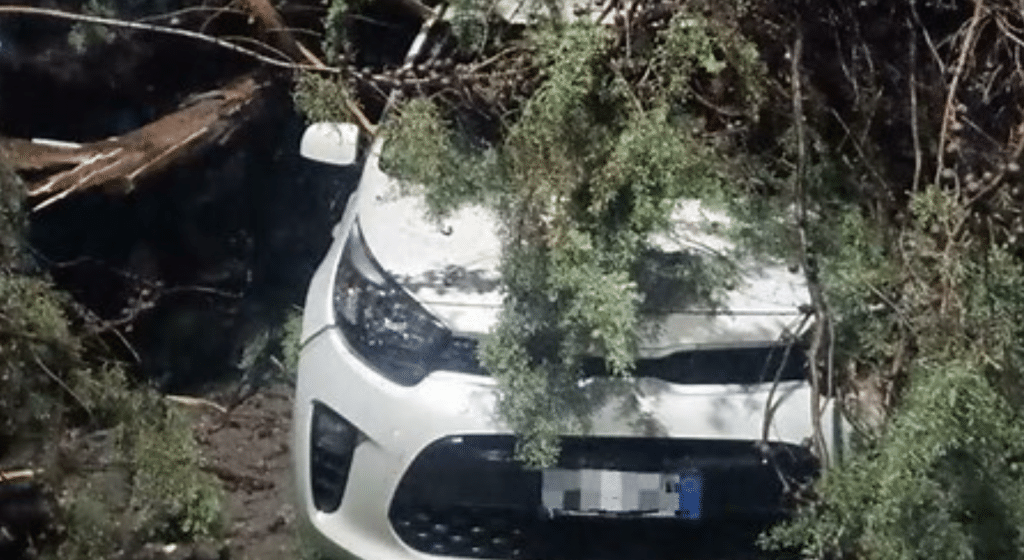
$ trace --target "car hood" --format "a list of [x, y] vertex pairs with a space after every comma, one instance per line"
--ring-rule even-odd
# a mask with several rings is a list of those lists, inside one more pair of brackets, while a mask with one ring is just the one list
[[[379, 142], [370, 149], [357, 195], [357, 218], [368, 247], [382, 267], [432, 313], [457, 334], [475, 337], [486, 333], [495, 323], [504, 298], [499, 271], [502, 246], [499, 231], [500, 220], [493, 210], [479, 205], [465, 205], [441, 221], [428, 218], [423, 197], [379, 169]], [[640, 348], [642, 357], [655, 357], [682, 350], [706, 347], [743, 346], [775, 341], [804, 328], [808, 295], [802, 274], [768, 258], [731, 259], [738, 272], [734, 284], [718, 299], [714, 308], [696, 305], [664, 307], [648, 318]], [[730, 222], [728, 217], [694, 200], [684, 200], [675, 205], [672, 228], [649, 239], [662, 255], [713, 256], [727, 254], [734, 246], [720, 231]], [[662, 291], [681, 293], [685, 288], [661, 287]]]

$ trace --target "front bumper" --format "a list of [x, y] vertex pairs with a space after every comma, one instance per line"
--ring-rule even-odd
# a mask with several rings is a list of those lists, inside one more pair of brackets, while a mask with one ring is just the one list
[[699, 521], [642, 510], [625, 513], [563, 511], [545, 507], [542, 497], [544, 473], [523, 469], [513, 459], [515, 438], [507, 435], [468, 435], [445, 437], [424, 448], [404, 475], [390, 504], [389, 520], [402, 542], [415, 550], [437, 555], [482, 558], [593, 558], [610, 548], [642, 547], [644, 558], [677, 558], [681, 545], [678, 533], [724, 523], [754, 526], [783, 518], [789, 509], [780, 475], [785, 474], [788, 483], [807, 484], [817, 473], [817, 463], [806, 448], [779, 443], [769, 445], [765, 453], [748, 441], [603, 437], [566, 437], [557, 467], [565, 473], [610, 471], [662, 475], [669, 473], [698, 472], [704, 489]]
[[[437, 372], [413, 387], [403, 387], [387, 381], [351, 352], [337, 329], [328, 327], [307, 341], [300, 358], [293, 418], [292, 451], [299, 518], [319, 549], [334, 557], [375, 559], [426, 558], [401, 542], [388, 523], [388, 507], [401, 477], [420, 450], [430, 442], [452, 433], [493, 433], [498, 430], [487, 411], [493, 408], [493, 389], [487, 378], [462, 374]], [[315, 508], [312, 492], [310, 435], [314, 408], [318, 403], [339, 414], [359, 432], [353, 452], [343, 499], [339, 507], [329, 513]]]
[[[700, 525], [686, 520], [594, 517], [552, 517], [539, 506], [539, 473], [523, 470], [511, 460], [514, 439], [495, 415], [494, 382], [489, 377], [437, 371], [412, 388], [390, 383], [350, 351], [338, 329], [328, 327], [307, 340], [300, 359], [294, 418], [293, 449], [299, 517], [324, 553], [337, 558], [404, 559], [509, 557], [514, 555], [553, 558], [596, 557], [601, 547], [621, 551], [623, 546], [640, 546], [647, 557], [678, 554], [680, 538], [700, 539]], [[809, 388], [805, 382], [782, 383], [775, 393], [784, 402], [776, 411], [771, 434], [776, 460], [769, 461], [757, 448], [767, 387], [680, 385], [651, 380], [637, 380], [644, 396], [637, 407], [649, 422], [634, 423], [620, 403], [609, 403], [595, 414], [593, 436], [566, 439], [561, 467], [666, 473], [694, 465], [705, 472], [705, 520], [728, 519], [733, 528], [762, 526], [765, 520], [777, 519], [785, 510], [776, 468], [801, 481], [813, 476], [814, 466], [800, 443], [809, 432]], [[336, 510], [325, 513], [314, 506], [310, 468], [311, 419], [317, 402], [341, 415], [358, 431], [342, 502]]]

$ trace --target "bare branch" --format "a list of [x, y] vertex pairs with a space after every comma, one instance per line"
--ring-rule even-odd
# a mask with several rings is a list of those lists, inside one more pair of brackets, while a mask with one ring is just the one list
[[289, 70], [302, 70], [340, 74], [342, 69], [312, 64], [304, 64], [268, 57], [230, 42], [199, 32], [171, 27], [123, 20], [98, 16], [79, 14], [53, 9], [22, 6], [0, 6], [0, 14], [7, 14], [28, 15], [61, 19], [144, 31], [183, 37], [215, 45], [222, 48], [254, 59], [268, 65]]
[[285, 52], [295, 62], [305, 61], [321, 69], [328, 67], [297, 41], [290, 29], [286, 27], [285, 22], [276, 9], [270, 4], [269, 0], [241, 0], [242, 4], [259, 20], [265, 32], [271, 34], [275, 37], [277, 46], [280, 50]]
[[207, 399], [178, 395], [165, 395], [165, 399], [174, 403], [187, 406], [208, 408], [224, 415], [228, 414], [228, 410], [221, 405]]
[[975, 0], [975, 9], [964, 38], [960, 46], [960, 53], [956, 68], [949, 86], [941, 124], [938, 146], [934, 184], [938, 184], [945, 165], [944, 158], [949, 131], [949, 127], [955, 116], [954, 108], [959, 85], [977, 37], [977, 31], [984, 14], [984, 0]]
[[32, 359], [42, 370], [49, 377], [75, 400], [84, 411], [85, 411], [91, 419], [93, 415], [91, 408], [50, 368], [40, 359], [38, 355], [33, 352]]
[[911, 187], [911, 191], [917, 191], [920, 183], [923, 155], [922, 153], [918, 117], [918, 107], [916, 69], [917, 63], [917, 37], [916, 28], [913, 24], [908, 22], [910, 33], [909, 45], [910, 49], [910, 65], [909, 92], [911, 127], [914, 155], [914, 172]]

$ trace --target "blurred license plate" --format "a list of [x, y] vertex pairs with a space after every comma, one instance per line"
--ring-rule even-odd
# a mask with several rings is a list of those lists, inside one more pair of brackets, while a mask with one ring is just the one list
[[547, 469], [542, 472], [542, 503], [546, 509], [556, 515], [597, 515], [606, 514], [672, 517], [694, 520], [700, 519], [703, 489], [703, 479], [699, 471], [692, 469], [679, 473], [657, 473], [588, 469], [577, 470], [559, 469]]

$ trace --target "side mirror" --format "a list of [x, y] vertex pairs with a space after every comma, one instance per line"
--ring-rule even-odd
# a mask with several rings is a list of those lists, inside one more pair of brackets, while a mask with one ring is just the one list
[[300, 154], [307, 159], [339, 166], [348, 166], [356, 162], [359, 137], [359, 128], [355, 124], [347, 123], [319, 122], [308, 126], [303, 135], [300, 145]]

